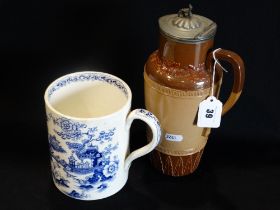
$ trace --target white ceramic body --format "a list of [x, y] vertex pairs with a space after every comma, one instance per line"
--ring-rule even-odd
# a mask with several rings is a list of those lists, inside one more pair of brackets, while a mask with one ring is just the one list
[[[66, 75], [54, 81], [47, 89], [44, 96], [46, 108], [48, 132], [52, 173], [54, 182], [57, 188], [65, 194], [73, 198], [83, 200], [92, 200], [101, 199], [112, 195], [119, 191], [125, 184], [128, 178], [128, 173], [130, 165], [133, 160], [150, 152], [158, 145], [161, 133], [159, 122], [153, 114], [143, 109], [136, 109], [130, 113], [132, 94], [127, 84], [120, 79], [112, 75], [100, 72], [78, 72], [72, 74]], [[85, 84], [96, 81], [103, 82], [114, 86], [126, 96], [126, 103], [118, 110], [105, 116], [84, 118], [79, 118], [66, 115], [57, 111], [51, 103], [52, 97], [56, 97], [60, 95], [69, 94], [69, 91], [75, 91], [76, 88]], [[140, 119], [146, 122], [150, 127], [153, 133], [153, 139], [145, 146], [131, 153], [129, 151], [129, 132], [131, 124], [134, 119]], [[68, 88], [73, 86], [74, 88]]]

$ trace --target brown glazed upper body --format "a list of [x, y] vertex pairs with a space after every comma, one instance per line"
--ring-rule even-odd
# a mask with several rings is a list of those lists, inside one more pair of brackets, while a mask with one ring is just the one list
[[210, 72], [206, 70], [205, 63], [208, 51], [213, 47], [213, 41], [212, 39], [200, 42], [192, 43], [181, 43], [166, 37], [162, 33], [160, 35], [159, 49], [151, 54], [146, 64], [146, 72], [150, 78], [159, 83], [168, 87], [183, 90], [199, 90], [211, 87], [210, 86], [211, 76]]

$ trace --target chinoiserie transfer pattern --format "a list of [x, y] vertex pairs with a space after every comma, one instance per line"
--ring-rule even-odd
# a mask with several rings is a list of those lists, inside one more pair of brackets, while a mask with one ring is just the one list
[[47, 117], [48, 124], [53, 128], [48, 137], [50, 148], [50, 155], [53, 178], [57, 187], [66, 194], [77, 199], [87, 199], [93, 191], [97, 193], [101, 192], [107, 189], [116, 176], [119, 165], [119, 159], [117, 151], [119, 145], [114, 139], [116, 128], [113, 127], [107, 130], [102, 130], [98, 127], [89, 127], [88, 125], [61, 117], [55, 117], [48, 112]]

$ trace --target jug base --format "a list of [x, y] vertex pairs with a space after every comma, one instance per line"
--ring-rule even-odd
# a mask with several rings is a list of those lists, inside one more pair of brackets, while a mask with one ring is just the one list
[[173, 156], [162, 153], [156, 150], [154, 150], [151, 154], [151, 160], [152, 164], [155, 168], [163, 173], [163, 174], [171, 176], [184, 176], [193, 173], [197, 168], [200, 162], [200, 160], [204, 150], [204, 148], [198, 152], [191, 155], [183, 156]]

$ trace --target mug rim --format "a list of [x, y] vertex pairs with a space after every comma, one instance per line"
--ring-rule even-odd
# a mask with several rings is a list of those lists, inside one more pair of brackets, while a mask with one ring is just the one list
[[[109, 118], [122, 112], [127, 109], [129, 109], [126, 111], [129, 111], [131, 103], [132, 97], [132, 93], [130, 87], [123, 80], [116, 76], [111, 74], [99, 71], [79, 71], [71, 73], [62, 76], [56, 79], [48, 85], [45, 91], [44, 95], [44, 99], [46, 107], [50, 109], [53, 113], [62, 117], [78, 121], [87, 121], [98, 120], [102, 119]], [[61, 112], [54, 108], [52, 104], [50, 103], [48, 94], [53, 85], [61, 80], [70, 76], [81, 74], [91, 74], [89, 73], [94, 73], [109, 76], [121, 82], [127, 91], [127, 97], [126, 101], [122, 106], [120, 109], [111, 113], [96, 117], [77, 117], [61, 113]]]

